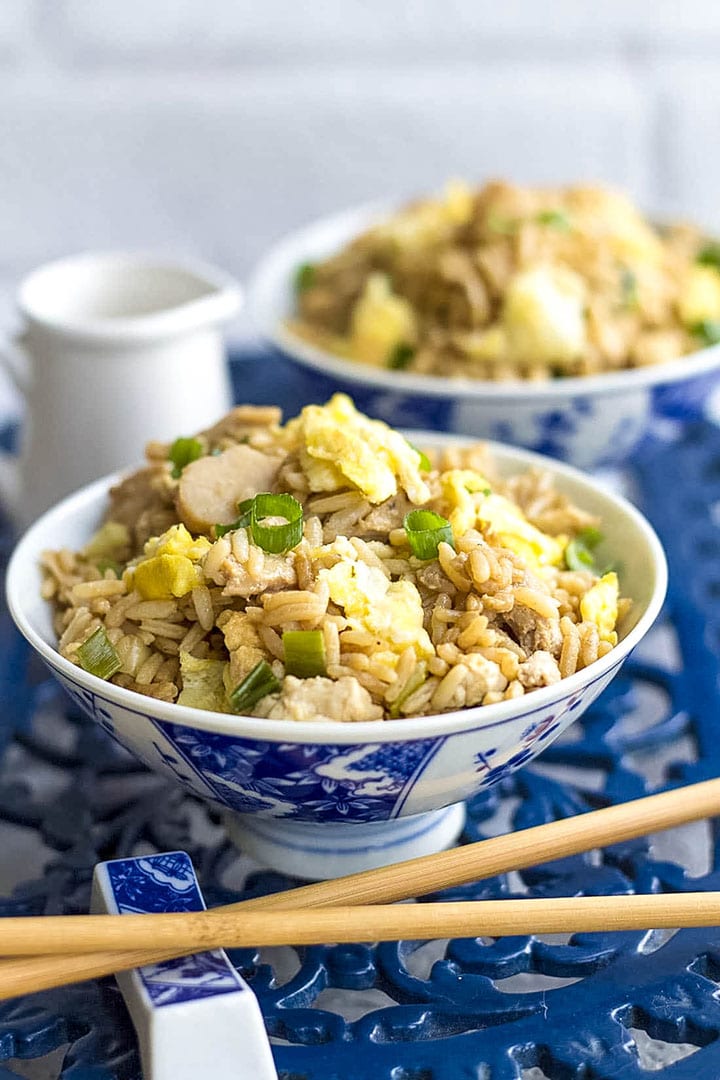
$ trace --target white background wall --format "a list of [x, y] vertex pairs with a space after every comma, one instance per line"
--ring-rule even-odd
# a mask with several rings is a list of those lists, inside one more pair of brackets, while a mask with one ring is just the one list
[[597, 179], [621, 185], [653, 211], [671, 206], [720, 226], [720, 4], [715, 0], [414, 0], [0, 0], [0, 307], [21, 274], [47, 258], [90, 247], [154, 247], [203, 255], [244, 277], [266, 245], [285, 231], [318, 215], [368, 198], [430, 190], [450, 175], [548, 181]]

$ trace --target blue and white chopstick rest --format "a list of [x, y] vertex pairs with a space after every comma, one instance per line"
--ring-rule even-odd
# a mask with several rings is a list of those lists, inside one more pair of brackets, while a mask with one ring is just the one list
[[[278, 1080], [258, 1001], [222, 950], [215, 950], [118, 973], [117, 980], [137, 1032], [145, 1080], [198, 1080], [212, 1075], [213, 1080]], [[183, 851], [162, 854], [115, 860], [98, 864], [93, 875], [92, 912], [118, 914], [206, 910], [191, 860]]]

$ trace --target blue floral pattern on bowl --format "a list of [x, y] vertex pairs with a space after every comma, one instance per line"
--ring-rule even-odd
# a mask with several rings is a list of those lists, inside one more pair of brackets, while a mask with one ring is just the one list
[[522, 712], [495, 723], [482, 723], [482, 715], [465, 729], [446, 735], [388, 741], [347, 743], [274, 741], [236, 736], [157, 719], [148, 713], [111, 703], [61, 675], [61, 681], [74, 700], [121, 743], [149, 765], [177, 779], [185, 788], [235, 813], [302, 822], [363, 823], [385, 821], [438, 808], [465, 799], [510, 774], [549, 744], [589, 703], [611, 679], [619, 663], [575, 693], [546, 706], [534, 706], [530, 695]]

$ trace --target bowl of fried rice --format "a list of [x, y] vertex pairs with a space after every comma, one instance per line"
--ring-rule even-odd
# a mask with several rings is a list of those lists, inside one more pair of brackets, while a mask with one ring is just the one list
[[720, 247], [694, 225], [656, 225], [621, 194], [602, 187], [531, 188], [494, 181], [476, 189], [455, 181], [442, 194], [401, 206], [369, 205], [320, 221], [285, 238], [262, 259], [250, 287], [250, 312], [260, 333], [291, 360], [326, 377], [337, 388], [351, 393], [362, 410], [388, 421], [510, 442], [591, 469], [624, 464], [656, 415], [696, 413], [713, 384], [720, 362]]
[[208, 430], [148, 446], [146, 465], [127, 474], [99, 480], [62, 501], [31, 526], [13, 553], [7, 576], [8, 605], [17, 625], [75, 701], [141, 761], [226, 811], [229, 832], [258, 860], [304, 877], [329, 876], [438, 850], [458, 837], [466, 799], [530, 761], [589, 706], [652, 624], [663, 602], [667, 574], [662, 549], [648, 522], [630, 504], [575, 469], [523, 450], [432, 433], [402, 433], [359, 412], [350, 398], [339, 393], [324, 405], [310, 406], [284, 424], [277, 409], [239, 406]]

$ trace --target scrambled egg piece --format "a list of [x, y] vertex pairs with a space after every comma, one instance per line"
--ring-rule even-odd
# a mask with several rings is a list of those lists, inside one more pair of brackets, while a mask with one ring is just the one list
[[700, 322], [720, 319], [720, 274], [715, 268], [708, 266], [693, 266], [684, 281], [678, 301], [678, 312], [684, 324], [691, 327]]
[[374, 504], [382, 503], [403, 488], [413, 503], [420, 504], [428, 500], [431, 494], [420, 472], [421, 455], [401, 435], [380, 421], [371, 420], [357, 411], [351, 399], [345, 394], [336, 394], [325, 406], [306, 406], [297, 419], [286, 425], [290, 433], [300, 437], [301, 461], [312, 491], [338, 490], [349, 485], [356, 487]]
[[558, 565], [562, 562], [567, 544], [567, 536], [552, 536], [543, 532], [530, 523], [519, 508], [503, 496], [493, 493], [483, 500], [478, 510], [478, 519], [484, 528], [493, 532], [502, 545], [522, 557], [531, 567], [540, 568], [549, 565]]
[[647, 223], [628, 197], [621, 192], [605, 188], [579, 187], [568, 191], [568, 202], [573, 221], [584, 235], [595, 237], [612, 251], [619, 261], [636, 261], [655, 264], [661, 263], [664, 256], [663, 242], [653, 228]]
[[506, 293], [502, 315], [509, 355], [518, 362], [527, 362], [557, 364], [569, 363], [583, 354], [588, 343], [585, 316], [586, 288], [580, 276], [565, 267], [540, 266], [518, 273], [511, 279]]
[[416, 321], [412, 306], [408, 301], [392, 292], [389, 279], [384, 273], [373, 273], [368, 277], [364, 290], [355, 304], [351, 315], [350, 336], [353, 354], [366, 363], [384, 367], [398, 345], [413, 345], [417, 336]]
[[194, 539], [183, 524], [173, 526], [158, 537], [149, 538], [144, 548], [145, 557], [136, 566], [126, 570], [126, 578], [129, 588], [135, 588], [144, 599], [167, 599], [184, 596], [203, 581], [198, 564], [213, 546], [205, 536]]
[[507, 353], [507, 336], [505, 330], [499, 326], [493, 326], [487, 330], [456, 334], [453, 340], [466, 355], [473, 360], [488, 362], [497, 361], [505, 358]]
[[467, 183], [458, 179], [452, 179], [445, 186], [445, 198], [441, 204], [448, 218], [456, 225], [466, 224], [472, 216], [474, 203], [473, 191]]
[[467, 183], [457, 179], [449, 181], [445, 188], [444, 197], [430, 200], [422, 200], [412, 204], [378, 225], [372, 230], [372, 234], [380, 240], [387, 241], [403, 250], [416, 250], [435, 245], [455, 228], [470, 222], [474, 207], [474, 193]]
[[183, 556], [194, 562], [201, 560], [212, 547], [212, 543], [204, 536], [193, 538], [188, 529], [182, 524], [172, 525], [165, 533], [157, 537], [149, 538], [144, 547], [145, 556], [157, 556], [166, 555]]
[[476, 525], [480, 502], [491, 493], [491, 486], [479, 473], [469, 469], [455, 469], [444, 472], [441, 476], [441, 481], [443, 493], [451, 508], [448, 517], [455, 537], [459, 538]]
[[493, 493], [486, 479], [473, 470], [450, 470], [442, 475], [441, 479], [444, 495], [450, 506], [449, 519], [455, 537], [459, 537], [477, 525], [494, 534], [502, 546], [518, 554], [533, 568], [561, 564], [568, 539], [564, 536], [552, 537], [531, 524], [517, 506], [499, 494]]
[[382, 645], [373, 655], [395, 665], [399, 656], [408, 646], [412, 646], [420, 659], [434, 655], [432, 643], [423, 626], [423, 609], [420, 594], [413, 583], [404, 580], [391, 582], [382, 571], [359, 560], [353, 561], [344, 559], [330, 568], [321, 570], [319, 576], [327, 582], [332, 601], [342, 608], [351, 628], [369, 631]]
[[583, 597], [580, 604], [580, 612], [584, 621], [596, 623], [601, 640], [610, 642], [613, 646], [617, 644], [618, 636], [615, 630], [618, 614], [619, 584], [617, 574], [611, 571], [605, 574]]

